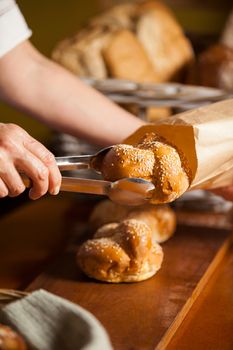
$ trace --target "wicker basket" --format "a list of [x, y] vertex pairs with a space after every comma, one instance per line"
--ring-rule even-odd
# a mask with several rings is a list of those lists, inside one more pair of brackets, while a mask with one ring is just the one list
[[8, 289], [0, 289], [0, 308], [1, 308], [6, 305], [14, 301], [21, 299], [26, 296], [30, 294], [29, 293], [21, 291]]

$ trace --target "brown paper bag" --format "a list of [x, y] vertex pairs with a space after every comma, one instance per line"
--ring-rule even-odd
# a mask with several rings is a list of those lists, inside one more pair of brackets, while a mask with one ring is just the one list
[[143, 126], [127, 139], [125, 143], [132, 144], [138, 141], [145, 133], [153, 131], [162, 136], [169, 142], [173, 144], [185, 154], [192, 172], [192, 180], [190, 185], [190, 189], [211, 189], [233, 184], [233, 99], [216, 103], [200, 108], [175, 115], [175, 116], [156, 123]]

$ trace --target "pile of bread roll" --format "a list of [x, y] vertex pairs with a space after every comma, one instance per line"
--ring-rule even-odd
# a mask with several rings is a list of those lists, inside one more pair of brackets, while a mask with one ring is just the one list
[[141, 207], [125, 207], [106, 200], [99, 203], [94, 210], [90, 218], [90, 225], [95, 232], [93, 239], [89, 239], [81, 245], [77, 253], [77, 263], [81, 270], [89, 277], [102, 281], [114, 283], [125, 282], [138, 282], [150, 278], [160, 269], [163, 259], [163, 254], [162, 247], [158, 244], [165, 241], [175, 232], [176, 220], [174, 212], [167, 206], [160, 206], [148, 205]]
[[162, 204], [170, 202], [176, 199], [188, 189], [191, 178], [191, 174], [186, 160], [183, 154], [161, 137], [151, 132], [146, 134], [137, 143], [132, 145], [124, 144], [113, 146], [105, 156], [101, 165], [102, 176], [107, 180], [113, 181], [124, 178], [142, 178], [154, 183], [155, 189], [151, 195], [150, 204], [140, 207], [126, 207], [113, 203], [108, 200], [101, 203], [96, 207], [91, 217], [91, 227], [96, 231], [93, 239], [86, 241], [80, 248], [77, 255], [77, 262], [82, 271], [92, 278], [109, 282], [134, 282], [144, 280], [154, 275], [160, 268], [163, 258], [163, 253], [159, 243], [164, 242], [175, 232], [175, 216], [172, 210], [167, 206], [157, 206], [153, 204]]
[[[65, 39], [56, 46], [52, 54], [54, 60], [78, 76], [83, 77], [91, 77], [99, 79], [105, 79], [110, 77], [133, 80], [139, 82], [148, 82], [159, 83], [174, 80], [180, 80], [193, 58], [193, 50], [190, 42], [185, 36], [181, 27], [176, 20], [171, 10], [162, 2], [150, 0], [144, 1], [137, 1], [116, 6], [91, 20], [87, 26], [73, 37]], [[149, 121], [162, 117], [167, 117], [171, 111], [167, 108], [148, 109]]]
[[[89, 276], [99, 280], [111, 282], [132, 282], [144, 280], [154, 275], [160, 267], [163, 259], [163, 252], [159, 244], [167, 239], [175, 232], [175, 215], [169, 207], [151, 205], [171, 202], [185, 192], [189, 186], [191, 175], [185, 157], [176, 148], [154, 133], [146, 134], [136, 145], [116, 145], [106, 156], [102, 165], [101, 171], [104, 178], [111, 181], [126, 177], [136, 177], [143, 178], [154, 183], [155, 189], [151, 199], [151, 204], [136, 209], [120, 206], [108, 201], [99, 204], [94, 211], [91, 218], [91, 226], [96, 231], [94, 237], [83, 244], [80, 248], [77, 255], [77, 262], [80, 268]], [[161, 2], [150, 0], [125, 3], [114, 7], [91, 20], [87, 26], [77, 34], [60, 42], [54, 50], [52, 55], [53, 59], [79, 77], [92, 77], [98, 79], [114, 78], [131, 80], [146, 83], [158, 83], [180, 79], [184, 72], [188, 68], [194, 57], [192, 47], [170, 9]], [[153, 109], [147, 110], [150, 120], [169, 115], [170, 111], [166, 109]]]
[[153, 132], [148, 132], [134, 144], [121, 144], [112, 147], [102, 160], [101, 171], [104, 179], [112, 181], [124, 178], [142, 178], [154, 183], [155, 189], [151, 195], [150, 204], [139, 207], [128, 207], [113, 203], [108, 200], [101, 202], [94, 210], [90, 219], [90, 224], [95, 233], [93, 239], [86, 241], [79, 249], [77, 255], [77, 262], [82, 271], [92, 278], [109, 282], [135, 282], [144, 280], [151, 277], [160, 269], [163, 258], [163, 251], [159, 244], [165, 241], [174, 233], [176, 225], [175, 215], [171, 208], [164, 204], [173, 201], [188, 189], [192, 175], [189, 169], [188, 162], [182, 153], [174, 146], [170, 144], [163, 138]]

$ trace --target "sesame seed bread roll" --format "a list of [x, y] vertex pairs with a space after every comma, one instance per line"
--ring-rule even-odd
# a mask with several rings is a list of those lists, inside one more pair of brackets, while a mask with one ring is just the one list
[[111, 223], [118, 223], [126, 218], [131, 208], [130, 206], [124, 206], [111, 201], [108, 199], [104, 200], [101, 200], [94, 208], [90, 216], [89, 220], [89, 224], [92, 231], [94, 232], [102, 226]]
[[20, 335], [12, 329], [10, 327], [0, 324], [0, 349], [3, 350], [27, 350], [28, 348], [22, 336]]
[[130, 145], [126, 145], [117, 145], [108, 153], [104, 159], [102, 169], [102, 173], [103, 177], [107, 180], [115, 181], [121, 178], [143, 178], [147, 180], [152, 181], [153, 170], [154, 166], [155, 160], [154, 154], [152, 150], [145, 150], [134, 147]]
[[176, 149], [173, 145], [168, 144], [165, 139], [152, 132], [144, 135], [140, 141], [132, 146], [130, 145], [116, 145], [108, 152], [103, 161], [101, 171], [103, 176], [106, 180], [113, 181], [123, 178], [129, 177], [138, 177], [152, 182], [156, 186], [150, 201], [153, 204], [159, 204], [172, 202], [183, 194], [189, 187], [191, 175], [187, 161], [182, 153]]
[[135, 207], [123, 206], [115, 203], [109, 200], [104, 200], [97, 204], [92, 213], [89, 220], [91, 229], [94, 231], [98, 229], [102, 226], [107, 227], [107, 224], [115, 225], [122, 220], [133, 219], [144, 222], [146, 224], [151, 228], [153, 238], [156, 242], [161, 243], [167, 240], [174, 234], [176, 227], [176, 217], [174, 211], [167, 205], [156, 205], [148, 204], [143, 206]]
[[165, 205], [156, 206], [154, 205], [147, 205], [140, 208], [138, 207], [131, 210], [127, 216], [127, 219], [135, 219], [142, 222], [146, 224], [151, 228], [153, 240], [158, 243], [162, 243], [166, 241], [175, 233], [176, 225], [176, 216], [173, 210], [169, 206]]
[[133, 219], [125, 220], [120, 223], [114, 223], [101, 227], [96, 233], [94, 239], [86, 241], [79, 249], [77, 255], [77, 263], [83, 272], [92, 278], [103, 281], [115, 283], [124, 282], [138, 282], [150, 278], [160, 269], [163, 258], [162, 248], [153, 239], [150, 227], [143, 222]]
[[163, 252], [158, 242], [163, 242], [174, 234], [176, 226], [176, 220], [175, 213], [168, 205], [156, 206], [149, 204], [138, 207], [127, 207], [114, 203], [109, 200], [104, 200], [95, 207], [90, 217], [90, 225], [93, 230], [97, 230], [94, 235], [93, 239], [90, 239], [81, 245], [77, 253], [77, 263], [81, 270], [87, 275], [98, 280], [115, 283], [124, 282], [135, 282], [144, 280], [153, 276], [161, 266], [163, 258]]

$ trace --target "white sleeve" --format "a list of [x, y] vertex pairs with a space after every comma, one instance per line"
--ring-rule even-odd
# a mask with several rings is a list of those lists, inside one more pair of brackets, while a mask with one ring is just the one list
[[15, 47], [20, 43], [27, 39], [31, 36], [32, 32], [28, 27], [22, 14], [20, 10], [15, 1], [11, 0], [0, 0], [0, 57], [1, 57]]

